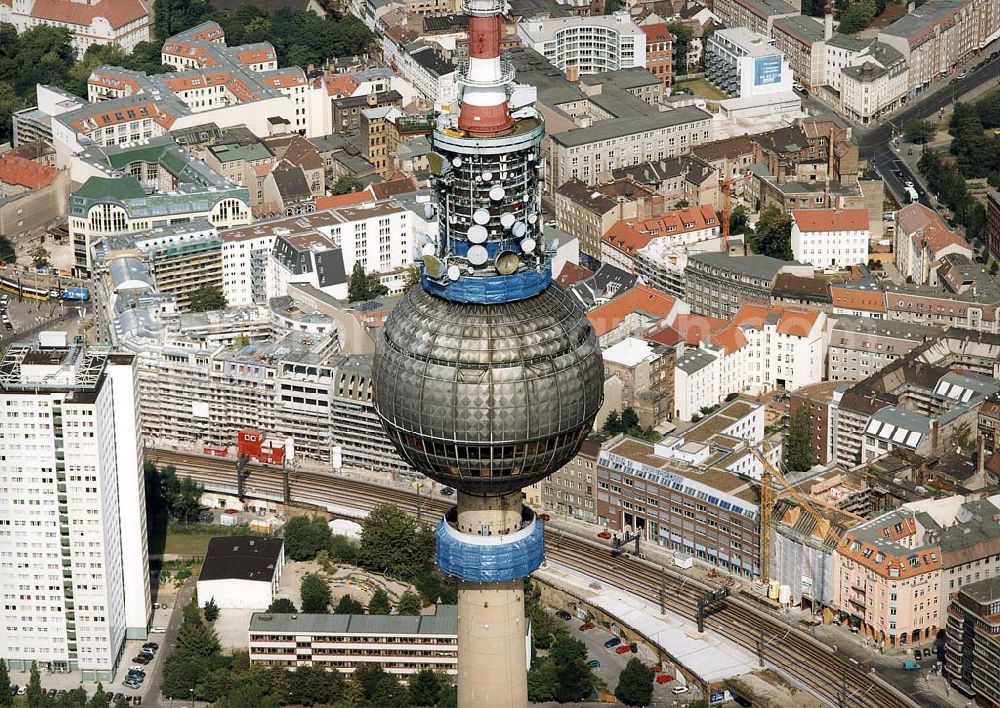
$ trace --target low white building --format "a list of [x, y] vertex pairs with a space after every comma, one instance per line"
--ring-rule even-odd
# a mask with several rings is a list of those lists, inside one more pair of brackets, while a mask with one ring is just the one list
[[870, 234], [867, 209], [810, 209], [792, 211], [791, 243], [793, 258], [797, 261], [810, 264], [817, 268], [845, 268], [852, 265], [867, 263]]
[[519, 23], [517, 29], [518, 35], [524, 45], [542, 54], [552, 65], [561, 70], [574, 69], [581, 74], [595, 74], [629, 68], [645, 67], [646, 51], [646, 36], [643, 30], [632, 20], [627, 12], [617, 12], [611, 15], [577, 16], [543, 19], [532, 18]]
[[729, 326], [701, 341], [696, 348], [682, 346], [677, 355], [674, 376], [674, 410], [676, 420], [689, 420], [703, 408], [715, 406], [724, 401], [730, 394], [750, 390], [750, 344], [739, 327]]
[[270, 605], [278, 587], [284, 563], [283, 540], [257, 536], [224, 536], [211, 538], [197, 583], [197, 596], [199, 605], [203, 606], [212, 599], [220, 609], [265, 609]]
[[151, 40], [149, 16], [140, 0], [98, 0], [91, 2], [81, 2], [73, 0], [10, 0], [0, 3], [0, 23], [12, 24], [19, 34], [30, 28], [42, 25], [68, 29], [72, 34], [72, 45], [78, 57], [82, 57], [90, 46], [117, 45], [129, 54], [138, 43]]
[[792, 94], [793, 75], [787, 58], [775, 45], [775, 40], [742, 27], [719, 29], [709, 38], [706, 50], [706, 77], [731, 97], [749, 98]]

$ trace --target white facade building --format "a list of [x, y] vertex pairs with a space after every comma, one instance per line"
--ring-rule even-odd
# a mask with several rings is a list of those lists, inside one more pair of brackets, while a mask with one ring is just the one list
[[149, 16], [140, 0], [97, 0], [93, 2], [80, 2], [73, 0], [12, 0], [7, 2], [0, 2], [0, 23], [13, 24], [19, 34], [32, 27], [43, 25], [68, 29], [72, 34], [72, 45], [78, 57], [82, 56], [91, 45], [117, 45], [129, 54], [138, 43], [151, 40]]
[[574, 67], [581, 74], [594, 74], [636, 67], [645, 67], [646, 49], [646, 35], [639, 26], [634, 23], [627, 12], [617, 12], [611, 15], [604, 15], [525, 20], [518, 24], [517, 31], [522, 43], [540, 53], [552, 64], [561, 70]]
[[197, 583], [198, 604], [203, 605], [211, 600], [221, 609], [266, 609], [271, 603], [278, 588], [284, 563], [284, 549], [282, 539], [257, 536], [223, 536], [210, 539]]
[[791, 246], [794, 260], [804, 263], [808, 263], [817, 268], [845, 268], [852, 265], [868, 263], [870, 232], [867, 209], [815, 209], [811, 210], [793, 210], [792, 215]]
[[706, 77], [731, 97], [750, 98], [765, 96], [787, 95], [792, 93], [793, 76], [787, 57], [776, 47], [773, 39], [742, 27], [719, 29], [709, 38], [706, 49]]
[[779, 388], [791, 391], [822, 380], [825, 357], [824, 332], [827, 318], [824, 312], [794, 307], [765, 306], [745, 303], [733, 318], [733, 324], [739, 327], [748, 342], [748, 385], [750, 392], [755, 394]]
[[748, 341], [738, 327], [729, 327], [700, 343], [696, 348], [685, 347], [677, 353], [674, 380], [675, 419], [688, 421], [703, 408], [718, 405], [730, 394], [750, 390], [750, 367], [751, 353]]
[[223, 292], [229, 306], [261, 305], [266, 303], [268, 290], [267, 284], [268, 262], [275, 243], [276, 236], [273, 232], [255, 233], [251, 230], [235, 229], [223, 234], [222, 257]]
[[151, 616], [143, 468], [134, 357], [101, 349], [76, 347], [36, 348], [21, 344], [9, 346], [0, 364], [0, 429], [4, 437], [0, 474], [0, 582], [4, 597], [0, 654], [14, 670], [27, 670], [34, 660], [43, 668], [80, 671], [83, 680], [110, 680], [116, 671], [126, 639], [145, 638]]

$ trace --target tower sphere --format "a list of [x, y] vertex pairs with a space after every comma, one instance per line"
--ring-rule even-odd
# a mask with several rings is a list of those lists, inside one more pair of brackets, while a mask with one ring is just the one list
[[603, 363], [596, 335], [580, 305], [558, 285], [551, 283], [534, 297], [497, 304], [456, 303], [413, 287], [393, 311], [378, 336], [373, 375], [376, 407], [388, 434], [403, 457], [418, 470], [438, 482], [475, 495], [490, 496], [510, 493], [541, 480], [569, 462], [590, 430], [602, 401]]

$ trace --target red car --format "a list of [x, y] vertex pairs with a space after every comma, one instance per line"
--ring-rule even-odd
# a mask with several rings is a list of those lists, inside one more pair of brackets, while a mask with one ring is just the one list
[[588, 631], [595, 628], [595, 624], [591, 622], [587, 622], [583, 624], [579, 627], [580, 632], [581, 631]]
[[623, 654], [631, 652], [631, 646], [623, 644], [618, 646], [615, 650], [616, 654]]
[[542, 522], [549, 522], [551, 517], [547, 514], [541, 514], [539, 518], [540, 518]]
[[668, 683], [674, 679], [669, 674], [661, 673], [656, 676], [656, 682], [661, 685]]
[[605, 540], [610, 540], [612, 536], [612, 535], [609, 531], [605, 530], [603, 530], [597, 534], [598, 537]]

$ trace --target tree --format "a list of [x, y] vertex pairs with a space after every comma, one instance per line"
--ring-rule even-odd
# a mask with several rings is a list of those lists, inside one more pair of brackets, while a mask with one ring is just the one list
[[730, 213], [730, 234], [736, 235], [746, 233], [749, 228], [747, 209], [742, 205], [737, 205]]
[[403, 288], [404, 290], [408, 290], [412, 287], [420, 283], [421, 272], [417, 265], [412, 265], [407, 268], [406, 277]]
[[212, 285], [205, 285], [200, 288], [192, 295], [189, 307], [192, 312], [201, 312], [219, 310], [225, 309], [228, 305], [226, 298], [220, 287]]
[[602, 427], [602, 432], [607, 435], [614, 435], [622, 431], [621, 416], [617, 410], [612, 410], [607, 416]]
[[784, 467], [790, 471], [804, 471], [810, 469], [813, 463], [813, 457], [810, 443], [811, 441], [812, 425], [808, 408], [803, 405], [791, 418], [789, 422], [789, 433], [784, 446]]
[[38, 706], [43, 702], [41, 685], [37, 662], [33, 661], [30, 668], [29, 683], [25, 694], [27, 702], [29, 706]]
[[175, 71], [175, 67], [163, 64], [161, 60], [162, 42], [145, 41], [136, 44], [126, 61], [126, 68], [152, 75]]
[[876, 16], [877, 10], [874, 0], [858, 0], [840, 14], [840, 23], [838, 29], [842, 34], [853, 34], [861, 31], [867, 28]]
[[349, 289], [348, 302], [354, 302], [363, 301], [382, 296], [388, 293], [388, 288], [382, 283], [377, 273], [366, 274], [360, 261], [356, 261], [349, 282]]
[[87, 705], [87, 708], [107, 708], [109, 695], [105, 691], [101, 682], [98, 682], [97, 686]]
[[383, 588], [379, 587], [373, 593], [369, 601], [368, 609], [368, 613], [372, 615], [386, 615], [391, 613], [391, 601], [387, 593]]
[[346, 563], [354, 564], [357, 556], [358, 548], [357, 544], [351, 539], [345, 536], [339, 535], [334, 535], [331, 541], [330, 548], [330, 554], [334, 557]]
[[395, 677], [384, 670], [381, 666], [370, 664], [365, 664], [354, 670], [351, 679], [359, 689], [363, 700], [368, 705], [379, 708], [389, 708], [406, 705], [406, 692]]
[[969, 422], [965, 421], [956, 426], [952, 431], [950, 438], [950, 443], [961, 451], [966, 452], [970, 451], [976, 442]]
[[651, 702], [653, 690], [654, 671], [645, 665], [637, 658], [632, 658], [621, 672], [615, 692], [615, 696], [623, 703], [630, 706], [645, 706]]
[[41, 268], [49, 264], [51, 256], [48, 250], [39, 244], [30, 251], [29, 255], [35, 268]]
[[401, 596], [397, 604], [397, 610], [399, 615], [410, 615], [415, 616], [421, 614], [423, 603], [419, 595], [410, 591], [406, 591]]
[[438, 703], [441, 692], [440, 680], [435, 672], [427, 667], [409, 676], [408, 683], [408, 696], [410, 704], [414, 706], [434, 706]]
[[364, 614], [364, 606], [348, 594], [344, 594], [340, 599], [334, 609], [334, 614], [343, 615], [359, 615]]
[[550, 659], [546, 658], [535, 661], [532, 665], [527, 677], [527, 689], [529, 701], [537, 703], [555, 701], [559, 690], [559, 681], [556, 670]]
[[209, 18], [212, 10], [208, 0], [155, 0], [153, 4], [154, 30], [155, 36], [162, 41], [173, 35], [196, 25]]
[[167, 657], [163, 667], [162, 692], [167, 698], [189, 698], [192, 691], [204, 675], [209, 671], [209, 661], [203, 657], [191, 656], [175, 651]]
[[[30, 102], [21, 96], [17, 91], [13, 83], [8, 81], [0, 81], [0, 142], [12, 142], [13, 135], [12, 120], [13, 113], [28, 106]], [[3, 38], [0, 36], [0, 45], [2, 45]]]
[[16, 253], [13, 243], [5, 236], [0, 234], [0, 260], [8, 263], [12, 263], [16, 261]]
[[331, 704], [343, 699], [346, 691], [346, 681], [340, 672], [328, 672], [319, 667], [298, 667], [287, 675], [287, 692], [274, 695], [287, 696], [290, 703], [307, 705], [316, 704]]
[[218, 638], [214, 630], [199, 619], [198, 622], [184, 623], [178, 631], [177, 640], [177, 652], [183, 656], [199, 658], [208, 658], [221, 650]]
[[11, 684], [8, 669], [4, 659], [0, 657], [0, 706], [13, 706], [13, 698], [10, 692]]
[[927, 143], [936, 134], [937, 128], [936, 124], [927, 120], [916, 120], [905, 123], [903, 127], [904, 139], [909, 142], [919, 144]]
[[640, 420], [634, 409], [629, 406], [623, 408], [621, 419], [621, 424], [626, 431], [640, 426]]
[[753, 238], [748, 242], [756, 253], [783, 260], [792, 260], [791, 241], [791, 219], [789, 215], [779, 210], [774, 204], [770, 204], [763, 211], [757, 224]]
[[220, 610], [213, 597], [204, 605], [204, 614], [206, 621], [212, 623], [217, 619], [220, 613]]
[[675, 22], [667, 25], [668, 29], [674, 38], [673, 47], [673, 55], [672, 59], [674, 74], [680, 76], [687, 73], [687, 56], [693, 33], [689, 27], [683, 24]]
[[381, 504], [372, 510], [362, 523], [361, 543], [358, 552], [358, 563], [366, 569], [408, 581], [416, 579], [432, 563], [435, 545], [434, 533], [429, 526], [421, 523], [391, 504]]
[[279, 614], [296, 614], [298, 611], [292, 601], [286, 598], [276, 598], [272, 602], [266, 610], [268, 613]]
[[333, 195], [340, 195], [360, 191], [364, 186], [357, 177], [352, 174], [344, 174], [337, 179], [331, 187], [331, 191]]
[[325, 519], [319, 516], [303, 516], [292, 517], [285, 525], [284, 534], [286, 552], [291, 559], [297, 561], [313, 560], [319, 552], [330, 547], [332, 536], [329, 526]]
[[311, 573], [304, 576], [300, 585], [300, 589], [302, 612], [308, 614], [327, 614], [332, 595], [329, 585], [321, 576], [315, 573]]

